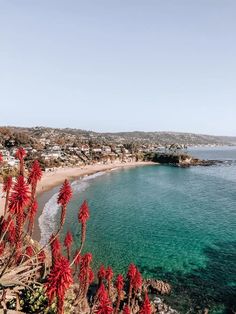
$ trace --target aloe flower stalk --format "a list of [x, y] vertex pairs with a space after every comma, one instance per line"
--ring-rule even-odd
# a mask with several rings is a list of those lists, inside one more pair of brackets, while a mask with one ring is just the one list
[[115, 284], [115, 285], [117, 289], [117, 300], [116, 307], [114, 313], [115, 314], [117, 314], [119, 310], [120, 306], [120, 304], [122, 292], [124, 285], [124, 280], [122, 275], [120, 273], [117, 277]]
[[129, 285], [128, 300], [128, 307], [130, 304], [131, 297], [132, 295], [133, 283], [136, 272], [136, 266], [132, 263], [129, 265], [128, 272], [127, 276], [129, 280]]
[[151, 314], [152, 312], [151, 306], [147, 293], [145, 293], [145, 297], [144, 302], [141, 309], [139, 313], [142, 314]]
[[32, 200], [34, 200], [37, 186], [37, 183], [41, 180], [42, 176], [42, 171], [39, 162], [36, 160], [35, 160], [31, 168], [28, 179], [28, 182], [31, 186], [31, 192]]
[[135, 299], [138, 293], [138, 291], [142, 289], [142, 277], [140, 273], [136, 267], [136, 272], [134, 277], [133, 280], [133, 284], [134, 294], [132, 304], [132, 308], [133, 308], [135, 303]]
[[112, 304], [108, 296], [107, 292], [103, 283], [102, 283], [98, 291], [98, 301], [99, 301], [97, 306], [95, 310], [95, 313], [98, 314], [111, 314], [113, 311]]
[[[86, 235], [86, 223], [90, 216], [89, 212], [89, 208], [87, 202], [88, 201], [84, 201], [81, 206], [79, 210], [78, 217], [78, 219], [81, 224], [81, 242], [80, 249], [79, 249], [77, 254], [80, 255], [85, 241]], [[76, 255], [71, 263], [71, 267], [74, 264], [76, 257]]]
[[20, 171], [19, 171], [22, 176], [24, 175], [24, 159], [26, 155], [26, 151], [21, 147], [16, 151], [15, 157], [20, 161]]
[[64, 312], [63, 308], [64, 306], [64, 300], [65, 294], [67, 290], [71, 285], [73, 283], [72, 272], [71, 268], [70, 267], [69, 262], [65, 257], [61, 256], [56, 261], [49, 274], [45, 285], [46, 291], [47, 296], [49, 300], [49, 304], [51, 304], [55, 297], [57, 298], [57, 313], [59, 314], [63, 314]]
[[54, 265], [56, 261], [60, 256], [61, 258], [61, 244], [58, 238], [59, 237], [55, 237], [52, 233], [50, 240], [50, 244], [52, 257], [52, 265]]
[[61, 205], [61, 213], [60, 226], [60, 230], [64, 224], [66, 215], [66, 209], [68, 204], [72, 197], [72, 189], [70, 184], [68, 180], [66, 179], [63, 184], [59, 192], [58, 198], [57, 201], [58, 204]]
[[17, 182], [16, 182], [10, 195], [9, 202], [9, 210], [12, 214], [16, 215], [16, 244], [17, 252], [20, 248], [21, 238], [23, 229], [24, 219], [24, 210], [25, 208], [28, 204], [30, 200], [30, 195], [29, 188], [23, 176], [21, 175], [17, 178]]
[[106, 275], [106, 271], [104, 265], [101, 265], [100, 267], [97, 275], [99, 284], [97, 285], [100, 286], [103, 280], [104, 278], [105, 280]]
[[90, 265], [92, 261], [92, 254], [90, 253], [86, 253], [85, 255], [81, 257], [81, 261], [80, 265], [79, 276], [78, 276], [80, 284], [80, 295], [83, 299], [84, 298], [86, 297], [90, 282], [90, 275], [91, 269]]
[[111, 296], [111, 285], [113, 277], [113, 271], [111, 267], [109, 265], [106, 271], [106, 278], [108, 286], [108, 294], [110, 298]]
[[12, 178], [13, 177], [9, 176], [4, 180], [3, 187], [3, 192], [7, 193], [6, 194], [5, 203], [4, 212], [4, 216], [5, 216], [7, 211], [9, 198], [10, 192], [12, 185], [13, 181], [12, 183]]
[[70, 259], [70, 251], [73, 240], [73, 238], [71, 232], [68, 231], [65, 237], [64, 242], [64, 246], [66, 247], [67, 253], [67, 257], [69, 261]]
[[79, 222], [80, 222], [82, 227], [81, 236], [81, 247], [84, 244], [86, 236], [86, 223], [90, 216], [89, 212], [89, 208], [86, 199], [82, 204], [80, 208], [78, 216]]
[[21, 174], [17, 179], [16, 183], [14, 185], [11, 193], [9, 199], [9, 211], [13, 214], [15, 214], [22, 213], [25, 207], [29, 204], [30, 198], [30, 193], [28, 184], [25, 181], [24, 177]]
[[36, 200], [35, 199], [31, 205], [30, 204], [28, 215], [29, 215], [28, 232], [31, 236], [32, 235], [34, 227], [34, 222], [38, 207], [38, 204]]

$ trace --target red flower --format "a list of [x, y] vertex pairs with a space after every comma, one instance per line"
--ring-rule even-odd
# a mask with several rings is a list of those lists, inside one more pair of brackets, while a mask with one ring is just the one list
[[50, 305], [51, 304], [54, 298], [57, 297], [57, 303], [58, 307], [57, 312], [59, 313], [63, 313], [63, 307], [65, 294], [67, 290], [71, 285], [73, 283], [72, 274], [72, 270], [71, 270], [69, 262], [65, 257], [61, 256], [61, 257], [57, 259], [47, 278], [47, 281], [45, 285], [46, 289], [46, 293], [49, 300]]
[[139, 288], [140, 290], [142, 287], [142, 277], [139, 271], [137, 270], [139, 269], [136, 269], [136, 273], [134, 278], [133, 281], [133, 286], [135, 291], [137, 292]]
[[98, 272], [97, 277], [98, 275], [98, 279], [101, 283], [102, 279], [104, 279], [106, 275], [106, 271], [104, 265], [101, 265]]
[[38, 181], [40, 181], [42, 177], [42, 172], [39, 162], [36, 160], [35, 160], [30, 171], [28, 179], [28, 183], [32, 185], [32, 189], [35, 190], [36, 188], [36, 184], [37, 186]]
[[64, 207], [65, 205], [66, 207], [72, 197], [72, 189], [70, 184], [68, 180], [66, 179], [63, 184], [61, 188], [60, 189], [57, 201], [58, 204]]
[[24, 148], [21, 147], [20, 146], [16, 152], [15, 157], [21, 161], [25, 158], [26, 154], [26, 150], [25, 152]]
[[[52, 233], [50, 240], [50, 244], [52, 256], [52, 264], [54, 264], [58, 257], [59, 258], [61, 255], [61, 244], [57, 236], [55, 239], [55, 237]], [[52, 240], [53, 238], [53, 242]]]
[[37, 212], [38, 206], [38, 204], [36, 200], [34, 200], [31, 204], [29, 208], [29, 212], [28, 213], [29, 217], [28, 232], [29, 232], [31, 236], [33, 232], [34, 223], [34, 220]]
[[9, 192], [12, 186], [12, 178], [13, 177], [9, 176], [5, 178], [3, 185], [3, 192]]
[[0, 153], [0, 165], [3, 161], [3, 156], [1, 152]]
[[89, 284], [91, 284], [94, 280], [94, 274], [91, 268], [90, 267], [88, 271], [89, 279]]
[[84, 201], [81, 206], [79, 212], [78, 217], [79, 221], [81, 224], [85, 224], [89, 217], [90, 217], [88, 203], [87, 205], [87, 201]]
[[4, 211], [4, 216], [6, 215], [8, 204], [10, 191], [12, 186], [12, 178], [13, 177], [9, 176], [4, 180], [3, 188], [3, 192], [7, 193], [6, 194], [6, 197]]
[[92, 254], [90, 253], [86, 253], [85, 255], [81, 257], [80, 269], [78, 279], [79, 277], [80, 285], [80, 292], [83, 297], [86, 297], [89, 286], [90, 283], [93, 278], [91, 278], [91, 271], [90, 264], [92, 260]]
[[16, 230], [14, 222], [9, 215], [9, 220], [8, 235], [8, 241], [12, 244], [16, 242]]
[[126, 304], [123, 309], [123, 314], [131, 314], [131, 313], [129, 308]]
[[73, 240], [73, 238], [71, 232], [68, 231], [65, 238], [64, 243], [64, 244], [66, 248], [70, 248], [72, 244]]
[[99, 303], [95, 311], [95, 313], [100, 314], [111, 314], [113, 311], [112, 305], [110, 300], [109, 300], [107, 292], [103, 284], [102, 283], [98, 291], [98, 295]]
[[111, 295], [111, 284], [113, 276], [113, 272], [111, 267], [109, 265], [106, 271], [106, 279], [108, 283], [108, 292], [110, 298]]
[[70, 257], [70, 250], [73, 240], [72, 234], [68, 231], [65, 238], [64, 243], [65, 248], [66, 246], [68, 259], [69, 261]]
[[115, 285], [117, 289], [118, 295], [117, 302], [116, 306], [115, 313], [118, 313], [120, 307], [121, 295], [122, 289], [123, 291], [124, 283], [123, 277], [120, 273], [117, 277], [115, 284]]
[[129, 266], [128, 271], [127, 277], [131, 280], [133, 280], [134, 276], [135, 278], [136, 270], [136, 266], [135, 265], [131, 263]]
[[62, 206], [61, 216], [60, 223], [61, 228], [65, 221], [66, 211], [67, 204], [68, 204], [72, 197], [72, 191], [71, 186], [68, 180], [65, 180], [59, 192], [57, 203]]
[[144, 302], [142, 307], [139, 313], [142, 314], [151, 314], [152, 312], [151, 305], [147, 294], [146, 292]]
[[33, 246], [28, 246], [26, 249], [25, 253], [28, 257], [32, 257], [34, 255], [34, 251], [32, 247]]
[[86, 222], [90, 216], [89, 212], [89, 208], [87, 202], [88, 201], [84, 201], [79, 210], [78, 218], [80, 223], [82, 224], [81, 239], [81, 247], [85, 241], [86, 233]]
[[19, 158], [20, 164], [20, 175], [23, 175], [24, 173], [24, 159], [26, 155], [26, 152], [21, 146], [17, 151], [15, 155], [18, 160]]
[[111, 281], [113, 277], [113, 271], [111, 267], [109, 265], [106, 271], [106, 277], [107, 281]]
[[119, 294], [122, 290], [124, 286], [124, 282], [123, 277], [120, 273], [117, 277], [115, 284], [118, 291]]
[[30, 200], [30, 195], [29, 188], [23, 176], [19, 176], [17, 179], [17, 181], [14, 186], [11, 194], [10, 197], [9, 209], [12, 214], [16, 214], [20, 212], [22, 213], [24, 208], [27, 206]]
[[90, 264], [92, 261], [92, 254], [90, 253], [86, 253], [85, 255], [81, 257], [81, 261], [79, 277], [80, 281], [83, 282], [86, 278], [87, 275], [88, 277], [88, 272], [90, 265]]
[[37, 212], [38, 206], [38, 204], [36, 200], [35, 199], [29, 209], [29, 219], [32, 223], [34, 220], [35, 216]]

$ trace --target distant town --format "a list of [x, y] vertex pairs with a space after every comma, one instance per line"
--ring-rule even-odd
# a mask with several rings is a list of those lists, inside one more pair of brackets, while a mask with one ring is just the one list
[[3, 155], [4, 165], [1, 170], [6, 173], [12, 172], [18, 166], [18, 161], [15, 157], [16, 150], [20, 145], [27, 151], [26, 163], [31, 163], [33, 159], [38, 159], [42, 167], [45, 172], [57, 167], [74, 166], [80, 166], [97, 163], [101, 163], [106, 164], [110, 163], [139, 161], [144, 159], [146, 154], [158, 151], [165, 151], [167, 150], [175, 152], [179, 151], [186, 152], [188, 147], [195, 146], [236, 145], [236, 138], [232, 137], [224, 137], [192, 134], [188, 133], [160, 132], [134, 132], [112, 133], [98, 133], [90, 131], [85, 131], [77, 129], [58, 129], [42, 127], [29, 128], [7, 127], [0, 127], [0, 153]]

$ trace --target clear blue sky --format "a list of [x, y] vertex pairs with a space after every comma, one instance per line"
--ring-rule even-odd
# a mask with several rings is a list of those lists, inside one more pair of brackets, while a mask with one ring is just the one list
[[157, 130], [182, 131], [213, 134], [236, 135], [236, 0], [92, 0], [0, 0], [0, 125], [72, 127], [102, 131], [121, 131], [136, 130], [153, 131]]

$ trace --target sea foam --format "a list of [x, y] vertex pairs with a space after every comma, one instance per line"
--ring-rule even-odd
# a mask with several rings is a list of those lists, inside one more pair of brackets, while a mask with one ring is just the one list
[[[46, 203], [38, 221], [41, 234], [41, 236], [40, 243], [43, 245], [47, 243], [50, 237], [57, 229], [57, 220], [58, 212], [60, 208], [57, 202], [58, 193], [55, 193]], [[77, 192], [81, 192], [86, 190], [89, 186], [89, 181], [93, 180], [98, 177], [103, 175], [107, 172], [97, 172], [97, 173], [90, 175], [85, 176], [81, 179], [74, 181], [73, 181], [71, 185], [74, 193]]]

